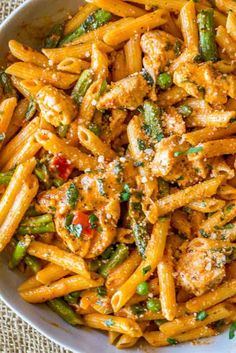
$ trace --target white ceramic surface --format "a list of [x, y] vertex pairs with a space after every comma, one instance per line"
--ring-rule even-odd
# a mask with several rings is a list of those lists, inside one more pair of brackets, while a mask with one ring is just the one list
[[[16, 289], [19, 283], [23, 280], [18, 273], [10, 271], [7, 266], [7, 260], [4, 255], [0, 255], [0, 294], [2, 299], [20, 316], [26, 321], [45, 335], [54, 341], [75, 352], [86, 353], [95, 353], [99, 352], [108, 353], [113, 353], [118, 352], [116, 348], [108, 344], [107, 340], [107, 336], [102, 333], [84, 328], [80, 329], [71, 327], [65, 323], [45, 306], [43, 305], [34, 306], [26, 303], [20, 299]], [[32, 40], [32, 36], [45, 33], [53, 22], [61, 21], [67, 16], [68, 12], [74, 12], [83, 1], [75, 0], [28, 0], [9, 17], [0, 27], [0, 58], [3, 58], [7, 50], [7, 44], [9, 39], [20, 39], [27, 44], [37, 45], [37, 40]], [[236, 339], [229, 341], [228, 332], [213, 339], [202, 340], [206, 343], [196, 346], [189, 344], [181, 345], [159, 349], [153, 349], [146, 346], [122, 351], [125, 353], [132, 352], [142, 352], [149, 353], [153, 352], [164, 353], [236, 353]]]

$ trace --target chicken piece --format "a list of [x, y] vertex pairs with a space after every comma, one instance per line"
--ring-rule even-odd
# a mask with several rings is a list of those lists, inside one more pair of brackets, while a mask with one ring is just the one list
[[224, 278], [226, 274], [225, 267], [226, 260], [226, 256], [220, 250], [216, 251], [211, 251], [211, 249], [205, 249], [202, 247], [198, 248], [196, 245], [196, 241], [200, 241], [197, 239], [193, 239], [189, 244], [186, 251], [181, 256], [177, 264], [178, 282], [179, 285], [188, 292], [192, 293], [197, 296], [201, 295], [220, 284]]
[[160, 72], [164, 71], [166, 66], [178, 56], [180, 50], [177, 50], [181, 44], [180, 40], [176, 38], [170, 34], [160, 30], [152, 31], [146, 33], [142, 35], [141, 42], [141, 46], [143, 51], [145, 55], [143, 61], [144, 68], [145, 68], [155, 81]]
[[40, 89], [36, 96], [36, 100], [38, 104], [42, 114], [43, 118], [56, 127], [60, 126], [61, 124], [65, 125], [69, 125], [76, 116], [78, 112], [76, 106], [71, 97], [67, 96], [63, 91], [56, 88], [52, 86], [47, 85]]
[[172, 134], [180, 136], [186, 132], [185, 122], [183, 118], [174, 107], [168, 107], [162, 116], [162, 125], [164, 129], [165, 135], [172, 135]]
[[174, 73], [173, 80], [176, 85], [182, 88], [184, 88], [187, 93], [192, 96], [200, 99], [203, 98], [210, 104], [226, 104], [228, 95], [232, 98], [236, 98], [236, 77], [233, 75], [228, 75], [220, 73], [216, 71], [211, 63], [195, 64], [197, 63], [186, 63], [180, 66]]
[[[40, 194], [38, 200], [37, 209], [43, 212], [50, 213], [52, 209], [55, 213], [55, 220], [56, 230], [66, 246], [73, 252], [83, 257], [93, 258], [101, 254], [112, 242], [116, 234], [116, 229], [120, 214], [120, 194], [123, 189], [123, 184], [121, 181], [126, 170], [130, 162], [126, 162], [118, 169], [116, 160], [108, 165], [105, 172], [102, 170], [83, 174], [68, 182], [59, 188], [49, 190]], [[67, 214], [77, 215], [78, 211], [87, 215], [94, 214], [97, 218], [97, 226], [94, 230], [93, 234], [88, 237], [85, 233], [78, 237], [71, 234], [66, 225]], [[73, 208], [68, 200], [68, 191], [71, 185], [77, 189], [78, 196], [75, 203]]]
[[104, 109], [113, 109], [126, 108], [131, 110], [135, 110], [139, 106], [143, 104], [144, 97], [147, 95], [150, 89], [146, 81], [141, 74], [135, 74], [128, 77], [117, 82], [112, 84], [111, 89], [101, 97], [97, 105], [97, 109], [101, 110]]

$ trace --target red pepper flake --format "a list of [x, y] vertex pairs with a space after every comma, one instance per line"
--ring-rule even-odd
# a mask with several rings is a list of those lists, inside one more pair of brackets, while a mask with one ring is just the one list
[[60, 178], [62, 178], [65, 182], [69, 177], [72, 172], [73, 168], [73, 167], [70, 161], [64, 157], [60, 155], [55, 155], [57, 156], [54, 156], [50, 163], [50, 167], [49, 168], [51, 172], [56, 172]]
[[79, 224], [82, 226], [83, 230], [83, 234], [87, 236], [88, 239], [90, 239], [93, 237], [94, 231], [91, 227], [91, 225], [89, 221], [89, 216], [86, 214], [80, 211], [78, 211], [75, 215], [72, 222], [73, 225], [77, 225]]

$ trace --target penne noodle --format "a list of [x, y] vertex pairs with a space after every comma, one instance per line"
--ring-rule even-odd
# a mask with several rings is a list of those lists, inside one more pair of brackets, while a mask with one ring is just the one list
[[7, 217], [7, 216], [10, 211], [11, 207], [12, 207], [20, 189], [22, 184], [22, 180], [26, 180], [31, 174], [36, 164], [36, 160], [34, 158], [20, 165], [16, 168], [16, 169], [8, 186], [0, 201], [0, 224], [2, 224]]
[[17, 289], [19, 292], [24, 291], [30, 290], [41, 286], [41, 283], [36, 279], [36, 275], [33, 276], [29, 278], [20, 285]]
[[87, 62], [77, 58], [73, 57], [69, 57], [64, 59], [57, 65], [57, 70], [63, 71], [75, 74], [80, 74], [84, 69], [88, 69], [90, 66], [91, 65]]
[[97, 8], [95, 5], [91, 4], [85, 4], [85, 5], [80, 7], [79, 11], [65, 24], [64, 33], [64, 35], [66, 35], [72, 32], [78, 28], [90, 14], [97, 10]]
[[190, 50], [197, 51], [198, 51], [198, 31], [197, 20], [196, 16], [195, 3], [192, 1], [188, 1], [182, 8], [180, 12], [180, 19], [181, 27], [184, 39], [187, 48], [188, 47], [192, 49]]
[[25, 213], [30, 205], [33, 199], [36, 195], [38, 190], [38, 181], [35, 176], [31, 175], [22, 183], [21, 179], [21, 187], [19, 192], [16, 196], [13, 203], [9, 209], [7, 216], [0, 226], [0, 252], [5, 248], [12, 238]]
[[132, 319], [115, 316], [106, 315], [98, 314], [89, 314], [84, 316], [84, 319], [85, 325], [90, 327], [99, 329], [101, 330], [118, 332], [124, 334], [128, 334], [132, 337], [141, 337], [142, 333], [141, 329], [137, 323], [133, 320]]
[[229, 12], [227, 17], [226, 28], [226, 29], [228, 33], [233, 39], [235, 42], [236, 40], [236, 14], [234, 12], [230, 11]]
[[93, 155], [98, 156], [103, 156], [107, 160], [113, 160], [116, 156], [115, 152], [107, 145], [97, 136], [91, 131], [83, 126], [79, 126], [78, 129], [78, 137], [82, 145], [92, 152]]
[[98, 8], [102, 8], [120, 17], [138, 17], [146, 14], [146, 11], [140, 8], [124, 2], [120, 0], [87, 0], [87, 2], [88, 2], [98, 7]]
[[89, 272], [88, 272], [86, 264], [84, 260], [80, 257], [74, 254], [67, 251], [62, 250], [57, 247], [53, 245], [46, 244], [38, 241], [33, 241], [30, 245], [27, 250], [30, 255], [34, 256], [47, 261], [51, 262], [56, 265], [58, 265], [72, 272], [76, 273], [85, 278], [88, 279], [91, 277]]
[[[128, 301], [132, 297], [136, 290], [137, 285], [141, 282], [147, 280], [156, 267], [163, 255], [164, 250], [169, 226], [169, 220], [167, 219], [156, 223], [153, 228], [151, 238], [147, 246], [145, 254], [145, 260], [143, 260], [139, 266], [127, 281], [114, 293], [112, 297], [111, 302], [114, 312], [119, 311]], [[148, 267], [149, 270], [146, 274], [144, 269]]]
[[236, 279], [234, 279], [230, 281], [227, 281], [221, 285], [216, 289], [204, 294], [200, 296], [189, 300], [186, 304], [188, 311], [193, 312], [198, 312], [213, 306], [227, 299], [236, 295]]
[[[204, 327], [197, 328], [192, 330], [185, 333], [183, 333], [173, 337], [174, 340], [179, 343], [191, 341], [201, 338], [204, 338], [213, 336], [217, 335], [217, 333], [214, 329], [210, 328], [207, 326], [202, 326]], [[144, 334], [144, 337], [148, 343], [152, 346], [157, 347], [162, 347], [170, 345], [170, 340], [168, 336], [159, 331], [151, 331]]]
[[48, 83], [53, 85], [58, 88], [63, 89], [69, 89], [72, 85], [78, 79], [78, 75], [75, 75], [58, 71], [54, 69], [45, 69], [30, 63], [18, 62], [13, 64], [6, 69], [6, 73], [16, 76], [22, 79], [29, 80], [40, 80]]
[[216, 36], [216, 40], [218, 45], [226, 52], [230, 59], [235, 60], [236, 56], [236, 43], [233, 39], [227, 32], [226, 28], [222, 26], [219, 26], [217, 29]]
[[[89, 42], [87, 43], [75, 45], [68, 47], [59, 48], [51, 49], [43, 49], [43, 52], [53, 64], [58, 64], [69, 57], [71, 57], [81, 59], [89, 59], [91, 55], [93, 43]], [[105, 52], [105, 53], [109, 53], [113, 51], [113, 48], [100, 41], [95, 42], [99, 49]]]
[[17, 105], [17, 99], [14, 97], [10, 98], [8, 98], [4, 100], [0, 103], [0, 148], [1, 148], [5, 140], [8, 128], [13, 116], [14, 111]]
[[189, 160], [202, 159], [207, 157], [208, 158], [216, 157], [221, 155], [228, 154], [234, 154], [236, 151], [236, 139], [234, 138], [230, 138], [232, 139], [227, 139], [217, 140], [205, 142], [199, 145], [199, 151], [194, 154], [188, 156]]
[[172, 261], [169, 253], [168, 255], [164, 256], [162, 260], [158, 263], [157, 269], [160, 289], [160, 297], [162, 312], [163, 316], [169, 321], [171, 321], [175, 319], [177, 309], [176, 302], [175, 284], [173, 274], [173, 268]]
[[26, 301], [30, 303], [41, 303], [60, 297], [64, 296], [76, 291], [84, 290], [88, 288], [98, 287], [102, 285], [103, 279], [92, 280], [92, 279], [85, 278], [79, 275], [76, 275], [64, 278], [63, 278], [58, 281], [52, 283], [48, 285], [44, 285], [39, 287], [27, 290], [21, 291], [19, 293], [22, 298]]
[[118, 51], [117, 51], [115, 55], [114, 61], [112, 65], [112, 81], [114, 82], [119, 81], [126, 77], [128, 75], [128, 71], [125, 54], [123, 49]]
[[16, 167], [19, 163], [24, 163], [33, 158], [41, 148], [40, 144], [36, 142], [34, 136], [33, 136], [28, 139], [22, 147], [22, 148], [16, 151], [16, 152], [8, 161], [3, 167], [2, 170], [4, 171], [8, 171]]
[[162, 10], [157, 10], [149, 14], [131, 20], [127, 23], [121, 24], [115, 28], [110, 30], [105, 33], [103, 38], [106, 44], [111, 45], [116, 45], [128, 39], [133, 35], [137, 33], [142, 33], [149, 29], [149, 30], [162, 25], [166, 22], [166, 11]]
[[72, 273], [69, 270], [65, 269], [60, 266], [53, 263], [49, 263], [46, 267], [39, 271], [36, 275], [36, 280], [41, 284], [49, 284], [58, 280]]
[[25, 115], [27, 111], [29, 103], [28, 99], [24, 98], [20, 100], [16, 107], [12, 116], [10, 125], [8, 127], [6, 132], [6, 136], [4, 140], [4, 144], [6, 144], [17, 132], [22, 126], [25, 118]]
[[214, 140], [218, 140], [216, 139], [227, 137], [236, 133], [236, 124], [234, 121], [233, 123], [224, 128], [220, 128], [208, 127], [190, 132], [183, 135], [183, 139], [188, 142], [192, 145], [194, 146], [202, 142], [204, 142]]
[[63, 153], [64, 156], [69, 160], [70, 160], [73, 165], [80, 170], [93, 169], [96, 167], [97, 163], [95, 158], [81, 152], [78, 148], [71, 146], [67, 145], [63, 140], [59, 138], [54, 134], [49, 131], [45, 130], [38, 130], [38, 132], [34, 135], [39, 144], [50, 153], [55, 154]]
[[159, 216], [164, 215], [193, 201], [198, 199], [202, 199], [206, 197], [209, 197], [216, 194], [217, 189], [223, 181], [224, 177], [218, 177], [207, 180], [203, 182], [179, 191], [173, 194], [167, 196], [161, 199], [156, 202], [158, 209]]
[[225, 304], [220, 304], [206, 311], [208, 315], [205, 320], [197, 320], [195, 314], [183, 316], [176, 319], [171, 322], [163, 323], [165, 324], [160, 325], [160, 331], [169, 337], [173, 337], [181, 333], [187, 332], [207, 325], [213, 322], [224, 319], [230, 316], [231, 315], [231, 311], [229, 310]]
[[140, 35], [133, 35], [135, 36], [131, 37], [129, 41], [125, 44], [124, 49], [126, 60], [127, 65], [128, 75], [138, 72], [142, 71], [142, 53], [140, 43]]
[[44, 68], [48, 66], [48, 60], [46, 56], [39, 52], [14, 40], [10, 40], [9, 43], [9, 47], [11, 52], [15, 57], [21, 61], [28, 63], [34, 64], [36, 65]]

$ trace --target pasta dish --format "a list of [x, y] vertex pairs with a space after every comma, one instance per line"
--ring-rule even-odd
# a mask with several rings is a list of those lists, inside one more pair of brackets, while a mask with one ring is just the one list
[[10, 40], [5, 67], [0, 70], [0, 251], [4, 251], [9, 259], [9, 268], [25, 273], [25, 281], [17, 288], [22, 299], [32, 304], [45, 303], [69, 324], [89, 327], [108, 332], [109, 342], [119, 348], [132, 347], [142, 338], [152, 346], [161, 347], [218, 335], [227, 328], [230, 340], [234, 338], [236, 330], [236, 65], [236, 2], [232, 0], [127, 0], [87, 0], [74, 16], [69, 16], [65, 22], [54, 25], [37, 50], [15, 40]]

